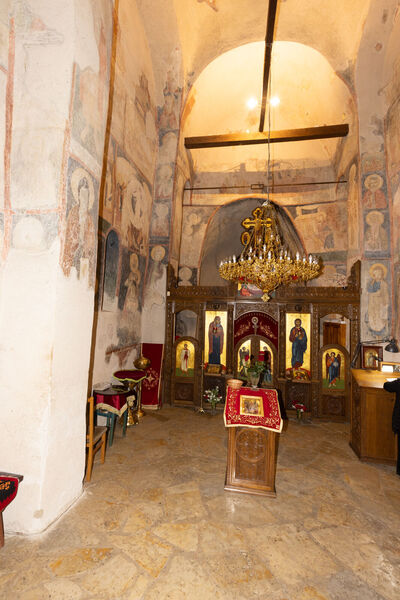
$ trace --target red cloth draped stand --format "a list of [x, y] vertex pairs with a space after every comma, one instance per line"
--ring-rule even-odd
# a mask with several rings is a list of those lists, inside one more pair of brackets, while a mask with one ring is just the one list
[[99, 391], [93, 390], [94, 399], [96, 404], [95, 408], [110, 412], [120, 417], [127, 410], [127, 397], [133, 394], [131, 390], [122, 391], [115, 388], [110, 388], [107, 390]]
[[275, 482], [276, 463], [278, 440], [277, 434], [281, 432], [283, 423], [280, 413], [277, 390], [266, 389], [241, 388], [237, 390], [228, 387], [224, 413], [225, 424], [228, 429], [228, 448], [225, 490], [276, 497]]
[[160, 391], [161, 389], [161, 379], [163, 359], [163, 344], [149, 343], [143, 343], [141, 349], [141, 355], [147, 358], [151, 361], [149, 368], [146, 370], [147, 378], [143, 381], [142, 390], [141, 403], [143, 408], [158, 409], [161, 405]]
[[239, 389], [233, 389], [228, 386], [224, 414], [225, 427], [236, 427], [240, 426], [253, 427], [260, 427], [277, 433], [281, 432], [283, 424], [280, 412], [277, 391], [273, 389], [258, 389], [243, 387]]

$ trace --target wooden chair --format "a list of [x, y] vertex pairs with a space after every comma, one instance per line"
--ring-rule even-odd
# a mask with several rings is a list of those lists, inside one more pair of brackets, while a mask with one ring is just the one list
[[94, 426], [94, 398], [90, 397], [88, 400], [89, 410], [88, 421], [88, 432], [86, 438], [86, 446], [88, 450], [87, 462], [86, 479], [87, 483], [91, 480], [91, 476], [95, 454], [101, 448], [101, 464], [105, 462], [107, 427], [105, 426]]

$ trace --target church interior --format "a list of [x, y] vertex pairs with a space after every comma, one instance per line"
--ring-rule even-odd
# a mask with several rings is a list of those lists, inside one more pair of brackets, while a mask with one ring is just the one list
[[[395, 600], [400, 588], [399, 517], [400, 503], [399, 422], [391, 418], [396, 396], [382, 388], [400, 372], [400, 7], [398, 0], [234, 0], [4, 0], [0, 7], [0, 371], [1, 386], [0, 515], [4, 521], [4, 545], [0, 550], [0, 596], [27, 600], [197, 598], [288, 600]], [[97, 453], [89, 474], [86, 446], [88, 398], [92, 396], [108, 435], [104, 458]], [[10, 502], [3, 501], [7, 473], [20, 475]], [[108, 392], [118, 407], [107, 413]], [[229, 414], [230, 401], [237, 404], [238, 415]]]

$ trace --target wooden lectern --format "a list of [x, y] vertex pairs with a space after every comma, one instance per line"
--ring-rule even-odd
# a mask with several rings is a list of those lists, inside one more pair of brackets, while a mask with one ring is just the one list
[[226, 490], [273, 497], [276, 497], [275, 482], [277, 447], [277, 433], [256, 428], [240, 427], [230, 427], [228, 431], [228, 446], [226, 480], [224, 489]]

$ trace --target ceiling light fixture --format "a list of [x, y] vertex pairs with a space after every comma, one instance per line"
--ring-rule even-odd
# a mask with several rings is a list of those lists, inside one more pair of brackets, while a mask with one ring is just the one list
[[277, 96], [272, 96], [274, 97], [270, 98], [270, 105], [273, 107], [277, 107], [280, 103], [280, 98]]
[[252, 110], [258, 106], [258, 102], [256, 98], [255, 97], [251, 97], [247, 100], [246, 105], [250, 110]]

